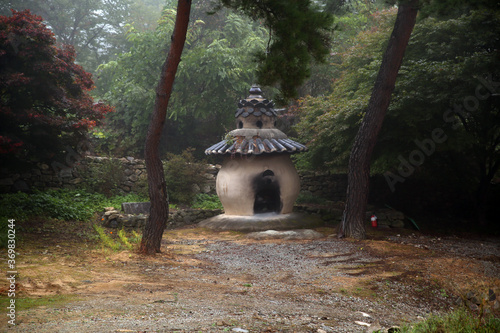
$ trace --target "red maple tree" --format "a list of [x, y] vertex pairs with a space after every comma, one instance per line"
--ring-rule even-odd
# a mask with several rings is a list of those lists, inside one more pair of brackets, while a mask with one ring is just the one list
[[95, 103], [89, 92], [93, 89], [94, 85], [91, 75], [75, 62], [75, 52], [72, 46], [65, 45], [58, 47], [53, 33], [43, 22], [41, 17], [31, 14], [29, 10], [12, 12], [12, 16], [0, 16], [0, 156], [15, 160], [51, 160], [69, 146], [73, 147], [84, 138], [87, 131], [99, 123], [113, 108], [103, 103]]

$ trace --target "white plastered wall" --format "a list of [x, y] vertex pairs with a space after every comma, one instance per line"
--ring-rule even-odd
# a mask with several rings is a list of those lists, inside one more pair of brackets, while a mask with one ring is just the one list
[[217, 193], [223, 206], [226, 215], [254, 215], [254, 205], [255, 195], [252, 181], [260, 174], [267, 170], [271, 170], [279, 184], [280, 188], [280, 195], [283, 206], [280, 214], [287, 214], [292, 212], [293, 205], [300, 191], [300, 180], [297, 172], [288, 154], [277, 155], [245, 156], [226, 157], [217, 176], [216, 185]]

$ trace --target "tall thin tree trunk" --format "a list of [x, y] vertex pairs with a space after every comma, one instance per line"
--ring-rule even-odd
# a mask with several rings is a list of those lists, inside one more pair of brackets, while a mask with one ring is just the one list
[[415, 23], [418, 10], [419, 0], [400, 1], [399, 7], [393, 30], [381, 64], [367, 109], [359, 130], [355, 138], [349, 161], [347, 197], [343, 218], [338, 233], [339, 237], [350, 237], [358, 239], [366, 239], [365, 216], [369, 192], [370, 164], [373, 150], [388, 107], [405, 51]]
[[163, 65], [160, 80], [156, 89], [156, 97], [154, 109], [147, 133], [145, 147], [145, 160], [148, 177], [149, 195], [151, 203], [150, 214], [144, 230], [140, 248], [140, 253], [151, 255], [160, 252], [162, 235], [167, 223], [169, 209], [168, 206], [168, 199], [163, 166], [159, 154], [159, 145], [166, 118], [167, 109], [176, 73], [183, 49], [186, 37], [189, 20], [191, 4], [191, 0], [178, 0], [176, 20], [173, 33], [171, 39], [171, 45], [165, 62]]

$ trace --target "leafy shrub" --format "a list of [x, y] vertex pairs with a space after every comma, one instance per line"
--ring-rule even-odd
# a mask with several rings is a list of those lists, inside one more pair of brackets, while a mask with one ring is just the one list
[[487, 333], [500, 332], [500, 319], [492, 316], [482, 318], [472, 313], [466, 309], [459, 309], [443, 316], [431, 316], [426, 320], [415, 325], [406, 326], [401, 329], [401, 332], [408, 333], [431, 333], [452, 332], [475, 333]]
[[89, 163], [86, 169], [81, 172], [82, 176], [85, 180], [84, 187], [88, 192], [102, 193], [109, 197], [118, 192], [122, 182], [125, 178], [124, 167], [120, 159], [110, 158], [104, 160], [100, 163]]
[[140, 197], [149, 199], [148, 184], [147, 177], [144, 173], [143, 175], [139, 176], [138, 180], [137, 180], [132, 188], [132, 192], [136, 194]]
[[203, 182], [206, 169], [205, 164], [197, 163], [192, 153], [193, 149], [187, 149], [179, 155], [171, 154], [167, 154], [167, 160], [164, 164], [165, 176], [169, 198], [173, 203], [190, 204], [193, 200], [196, 194], [194, 190], [195, 185]]
[[213, 195], [209, 194], [200, 193], [196, 195], [192, 205], [192, 208], [201, 209], [208, 209], [212, 210], [217, 209], [223, 209], [223, 207], [217, 195]]
[[27, 213], [26, 209], [28, 209], [28, 205], [29, 195], [25, 193], [20, 192], [15, 194], [3, 194], [0, 198], [0, 204], [1, 216], [6, 216], [9, 218], [22, 219], [27, 217]]

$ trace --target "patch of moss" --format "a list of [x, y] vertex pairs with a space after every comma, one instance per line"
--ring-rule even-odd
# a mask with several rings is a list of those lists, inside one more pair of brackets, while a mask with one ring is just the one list
[[[15, 300], [16, 312], [35, 308], [43, 306], [46, 307], [55, 308], [60, 307], [70, 302], [78, 300], [78, 298], [74, 295], [50, 295], [52, 296], [30, 297], [16, 297]], [[2, 297], [0, 300], [0, 307], [5, 308], [9, 303], [11, 298]]]

